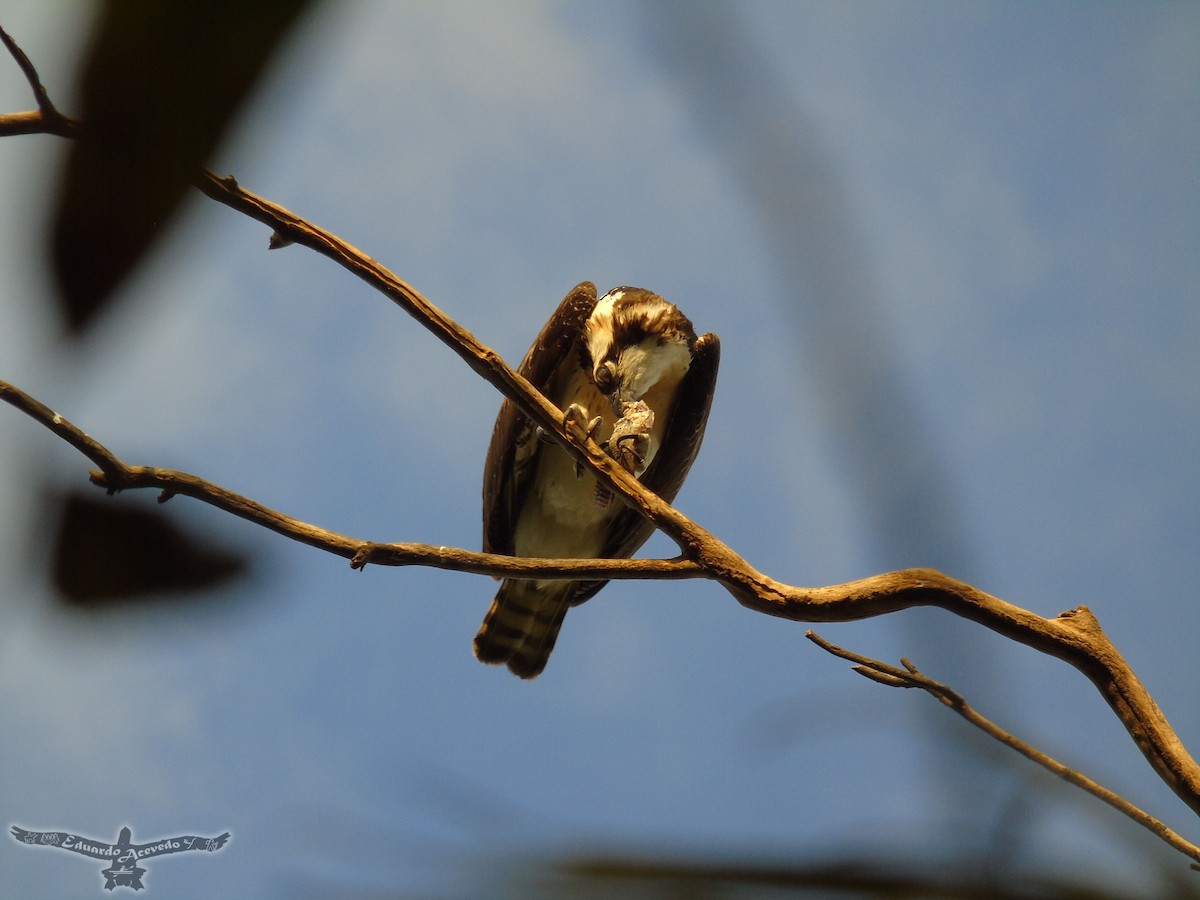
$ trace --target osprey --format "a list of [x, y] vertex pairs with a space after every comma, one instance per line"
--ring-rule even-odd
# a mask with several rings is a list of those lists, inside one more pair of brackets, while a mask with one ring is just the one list
[[[631, 287], [615, 287], [597, 302], [594, 284], [578, 284], [545, 324], [518, 371], [561, 409], [583, 418], [590, 435], [649, 488], [669, 503], [675, 498], [698, 452], [711, 404], [719, 362], [719, 340], [711, 333], [697, 338], [691, 322], [674, 306], [652, 291]], [[541, 558], [627, 558], [652, 534], [653, 526], [599, 482], [592, 471], [580, 468], [566, 450], [545, 436], [507, 399], [500, 407], [486, 461], [483, 488], [483, 547], [486, 552]], [[504, 663], [520, 678], [534, 678], [544, 669], [567, 610], [595, 595], [608, 581], [580, 581], [504, 579], [474, 642], [475, 656], [484, 663]]]

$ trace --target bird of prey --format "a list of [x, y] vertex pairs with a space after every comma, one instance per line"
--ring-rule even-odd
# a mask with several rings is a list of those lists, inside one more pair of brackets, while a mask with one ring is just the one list
[[[568, 415], [582, 416], [595, 440], [661, 498], [672, 503], [698, 453], [712, 401], [719, 361], [719, 339], [711, 333], [697, 338], [691, 322], [673, 305], [648, 289], [616, 287], [597, 301], [595, 285], [585, 281], [569, 293], [540, 332], [518, 371]], [[590, 471], [578, 466], [567, 451], [542, 433], [507, 399], [500, 408], [486, 460], [483, 488], [483, 545], [486, 552], [540, 558], [627, 558], [652, 534], [653, 526], [604, 487]], [[506, 665], [516, 675], [527, 680], [543, 672], [567, 610], [594, 596], [607, 581], [526, 580], [505, 578], [473, 643], [479, 661]]]

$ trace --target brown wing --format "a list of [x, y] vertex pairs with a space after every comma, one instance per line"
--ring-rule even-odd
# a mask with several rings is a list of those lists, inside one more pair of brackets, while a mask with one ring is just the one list
[[[640, 481], [668, 503], [672, 502], [680, 489], [700, 449], [712, 401], [719, 366], [720, 346], [716, 335], [708, 332], [697, 340], [692, 362], [682, 384], [662, 446]], [[652, 534], [654, 526], [632, 509], [625, 507], [613, 522], [604, 558], [625, 558], [631, 556]], [[580, 582], [570, 601], [574, 605], [584, 602], [606, 585], [607, 581]]]
[[[530, 482], [540, 445], [528, 420], [511, 401], [505, 399], [500, 407], [486, 459], [483, 483], [483, 551], [512, 555], [516, 520]], [[595, 284], [584, 282], [575, 287], [564, 299], [542, 329], [519, 367], [518, 372], [544, 393], [551, 378], [568, 354], [580, 352], [579, 343], [586, 322], [597, 302]]]

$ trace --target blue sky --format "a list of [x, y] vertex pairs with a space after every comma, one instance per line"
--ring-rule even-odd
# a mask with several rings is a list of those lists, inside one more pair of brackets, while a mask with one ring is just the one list
[[[933, 565], [1044, 616], [1088, 603], [1192, 750], [1200, 749], [1196, 593], [1200, 578], [1200, 266], [1200, 8], [1190, 4], [831, 3], [545, 4], [330, 4], [309, 21], [212, 167], [339, 234], [383, 262], [515, 364], [560, 296], [581, 279], [654, 288], [723, 340], [722, 373], [705, 447], [677, 504], [767, 573], [800, 584], [834, 583], [908, 565]], [[0, 411], [0, 707], [6, 734], [0, 780], [4, 825], [101, 835], [234, 832], [221, 856], [154, 863], [146, 886], [176, 896], [390, 892], [458, 896], [543, 857], [602, 850], [811, 860], [867, 844], [899, 854], [988, 854], [1004, 810], [1024, 809], [1019, 850], [1028, 865], [1149, 890], [1164, 855], [1114, 814], [972, 739], [931, 700], [872, 686], [803, 640], [804, 626], [752, 615], [704, 582], [616, 584], [570, 615], [546, 675], [530, 684], [473, 661], [469, 645], [494, 590], [491, 580], [439, 571], [369, 569], [364, 573], [182, 499], [171, 504], [185, 522], [259, 554], [255, 575], [232, 592], [237, 602], [95, 620], [53, 607], [28, 522], [39, 496], [20, 474], [39, 458], [61, 483], [83, 484], [87, 464], [15, 411]], [[498, 396], [382, 297], [300, 247], [267, 254], [265, 229], [199, 196], [85, 347], [58, 344], [39, 249], [62, 141], [30, 137], [0, 142], [0, 265], [8, 327], [0, 330], [0, 376], [32, 392], [130, 461], [189, 470], [308, 521], [365, 538], [479, 546], [479, 474]], [[1189, 833], [1195, 823], [1152, 773], [1091, 686], [1076, 671], [932, 610], [819, 629], [829, 639], [889, 661], [906, 654], [1000, 722]], [[71, 111], [71, 72], [88, 24], [82, 6], [6, 2], [0, 20], [32, 56], [59, 106]], [[99, 889], [90, 862], [11, 844], [0, 844], [0, 883], [14, 896]], [[0, 105], [7, 112], [32, 106], [15, 65], [0, 65]]]

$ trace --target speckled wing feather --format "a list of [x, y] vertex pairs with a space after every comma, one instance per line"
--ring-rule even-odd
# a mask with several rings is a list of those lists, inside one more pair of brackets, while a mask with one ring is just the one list
[[[533, 426], [512, 402], [506, 399], [502, 404], [496, 421], [486, 459], [483, 483], [483, 548], [485, 552], [513, 555], [516, 519], [536, 468], [533, 464], [542, 445], [535, 435]], [[585, 324], [597, 302], [596, 286], [588, 281], [575, 287], [564, 299], [542, 329], [519, 367], [519, 373], [545, 394], [549, 390], [548, 382], [569, 355], [581, 353], [580, 343]]]
[[[708, 333], [697, 339], [692, 362], [681, 386], [662, 445], [650, 466], [639, 480], [668, 503], [673, 502], [699, 452], [712, 402], [719, 365], [720, 345], [716, 334]], [[626, 507], [614, 521], [610, 531], [610, 541], [603, 554], [604, 558], [625, 558], [630, 556], [650, 537], [654, 526], [633, 509]], [[570, 601], [573, 606], [589, 599], [609, 582], [605, 581], [577, 582]]]

